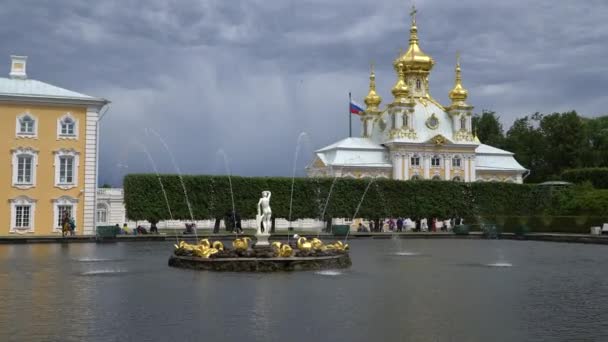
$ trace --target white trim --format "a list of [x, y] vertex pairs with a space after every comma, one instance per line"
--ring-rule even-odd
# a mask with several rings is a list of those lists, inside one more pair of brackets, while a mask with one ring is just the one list
[[96, 208], [96, 192], [98, 152], [97, 150], [98, 144], [98, 128], [99, 112], [100, 108], [95, 107], [91, 107], [87, 109], [86, 117], [85, 136], [85, 165], [84, 186], [83, 223], [82, 225], [84, 234], [93, 234], [95, 230]]
[[[21, 114], [20, 114], [16, 117], [15, 126], [15, 134], [16, 138], [37, 139], [38, 137], [38, 131], [39, 121], [37, 117], [29, 112], [30, 111], [27, 111]], [[28, 117], [32, 119], [34, 123], [33, 132], [34, 133], [25, 133], [20, 131], [20, 122], [24, 117]]]
[[[79, 152], [73, 149], [60, 149], [54, 152], [54, 167], [55, 171], [54, 184], [55, 187], [65, 190], [74, 188], [78, 186], [79, 160]], [[73, 157], [72, 174], [73, 179], [71, 183], [60, 183], [60, 158], [66, 156]]]
[[[57, 120], [57, 140], [78, 140], [79, 134], [79, 120], [74, 117], [70, 112], [67, 112], [59, 118]], [[64, 120], [68, 118], [72, 120], [74, 127], [74, 133], [72, 134], [62, 134], [61, 129], [62, 131], [62, 125]]]
[[[12, 186], [19, 189], [28, 189], [36, 187], [36, 179], [38, 160], [38, 151], [30, 147], [18, 147], [18, 148], [11, 150], [12, 154]], [[31, 175], [31, 183], [18, 183], [18, 155], [27, 155], [32, 158]]]
[[61, 232], [62, 226], [58, 225], [59, 217], [59, 206], [64, 205], [72, 205], [72, 216], [77, 228], [78, 226], [77, 222], [78, 212], [77, 204], [79, 200], [70, 196], [62, 196], [58, 198], [53, 200], [53, 209], [54, 213], [53, 224], [53, 232]]
[[[36, 200], [31, 198], [23, 195], [9, 200], [11, 208], [11, 212], [10, 233], [19, 233], [17, 234], [33, 233], [35, 230], [35, 224]], [[25, 205], [30, 207], [29, 227], [15, 227], [16, 219], [16, 207], [21, 205]]]

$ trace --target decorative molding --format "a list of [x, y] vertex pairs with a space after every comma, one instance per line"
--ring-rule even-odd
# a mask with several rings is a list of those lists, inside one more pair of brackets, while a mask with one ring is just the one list
[[[54, 163], [55, 173], [54, 182], [54, 186], [63, 190], [66, 190], [74, 188], [78, 186], [79, 162], [79, 157], [80, 153], [73, 148], [71, 149], [60, 149], [54, 152]], [[61, 157], [73, 157], [72, 170], [72, 182], [68, 183], [60, 183], [60, 161]]]
[[[23, 190], [32, 188], [36, 187], [36, 179], [38, 160], [38, 151], [31, 147], [20, 147], [11, 150], [12, 156], [12, 185], [14, 188], [23, 189]], [[32, 157], [31, 174], [31, 182], [27, 183], [18, 183], [18, 156], [26, 155]]]
[[59, 220], [59, 206], [66, 205], [72, 206], [71, 213], [77, 228], [78, 226], [77, 219], [78, 215], [78, 211], [77, 207], [78, 199], [70, 196], [62, 196], [53, 200], [53, 209], [54, 213], [53, 230], [55, 232], [61, 232], [62, 227], [58, 224]]
[[[67, 112], [59, 118], [57, 120], [57, 140], [78, 140], [79, 136], [79, 120], [74, 117], [70, 112]], [[74, 129], [74, 134], [62, 134], [62, 125], [65, 119], [71, 119], [74, 126], [73, 131]]]
[[[16, 117], [15, 128], [15, 134], [16, 138], [31, 139], [38, 139], [38, 130], [39, 122], [37, 116], [34, 115], [27, 111], [21, 114]], [[21, 120], [27, 117], [33, 120], [33, 133], [29, 133], [21, 132]]]
[[[36, 202], [38, 201], [28, 196], [23, 195], [9, 200], [11, 209], [10, 233], [24, 234], [29, 233], [33, 233], [35, 230], [35, 222]], [[30, 207], [29, 218], [29, 227], [16, 227], [16, 207], [21, 205], [28, 206]]]

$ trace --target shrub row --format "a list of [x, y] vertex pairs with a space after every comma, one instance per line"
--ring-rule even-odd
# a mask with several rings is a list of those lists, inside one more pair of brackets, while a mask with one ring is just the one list
[[580, 169], [571, 169], [563, 171], [561, 175], [562, 180], [574, 183], [581, 184], [585, 182], [590, 182], [595, 188], [602, 189], [608, 189], [608, 168], [582, 168]]
[[374, 219], [388, 217], [488, 217], [510, 216], [517, 217], [543, 217], [549, 215], [567, 215], [608, 216], [608, 191], [575, 187], [563, 191], [555, 192], [529, 184], [491, 183], [465, 183], [445, 181], [406, 181], [357, 179], [297, 178], [293, 180], [293, 199], [291, 200], [292, 179], [279, 177], [241, 177], [184, 175], [181, 179], [176, 175], [131, 174], [124, 178], [125, 204], [128, 218], [133, 220], [198, 219], [221, 218], [234, 207], [243, 219], [255, 217], [257, 203], [263, 189], [272, 191], [271, 204], [274, 217], [297, 219], [306, 218], [355, 217]]

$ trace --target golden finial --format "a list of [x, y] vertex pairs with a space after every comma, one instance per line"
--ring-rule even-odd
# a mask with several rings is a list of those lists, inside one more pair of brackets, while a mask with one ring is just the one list
[[403, 103], [407, 101], [409, 94], [409, 89], [405, 81], [405, 66], [403, 62], [399, 62], [396, 66], [396, 69], [398, 73], [398, 79], [391, 91], [394, 97], [393, 103]]
[[408, 50], [394, 61], [395, 70], [398, 62], [403, 62], [406, 70], [413, 70], [427, 72], [431, 70], [434, 64], [434, 60], [423, 52], [418, 45], [419, 39], [417, 35], [416, 16], [418, 11], [414, 5], [412, 5], [412, 9], [410, 13], [411, 21], [409, 44]]
[[414, 25], [416, 24], [416, 17], [417, 11], [415, 7], [415, 4], [412, 4], [412, 8], [410, 12], [410, 15], [413, 26]]
[[369, 80], [370, 78], [369, 86], [369, 90], [368, 94], [365, 98], [364, 101], [367, 107], [367, 111], [376, 111], [382, 100], [382, 98], [377, 94], [376, 89], [374, 67], [373, 60], [370, 66], [370, 73]]
[[460, 54], [458, 51], [456, 57], [457, 61], [455, 71], [456, 75], [455, 76], [455, 84], [453, 88], [449, 93], [449, 96], [453, 104], [459, 102], [464, 105], [465, 105], [464, 101], [468, 98], [468, 94], [467, 90], [463, 87], [462, 82], [461, 70], [460, 63]]

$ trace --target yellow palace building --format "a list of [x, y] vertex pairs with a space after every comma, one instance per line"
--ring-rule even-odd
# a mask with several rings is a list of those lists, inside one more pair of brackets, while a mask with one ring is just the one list
[[77, 234], [93, 234], [94, 230], [98, 154], [98, 117], [109, 101], [57, 87], [37, 80], [28, 79], [26, 71], [27, 56], [11, 56], [9, 78], [0, 77], [0, 147], [2, 155], [0, 171], [0, 235], [24, 234], [37, 235], [50, 235], [61, 234], [61, 217], [65, 211], [75, 220]]

